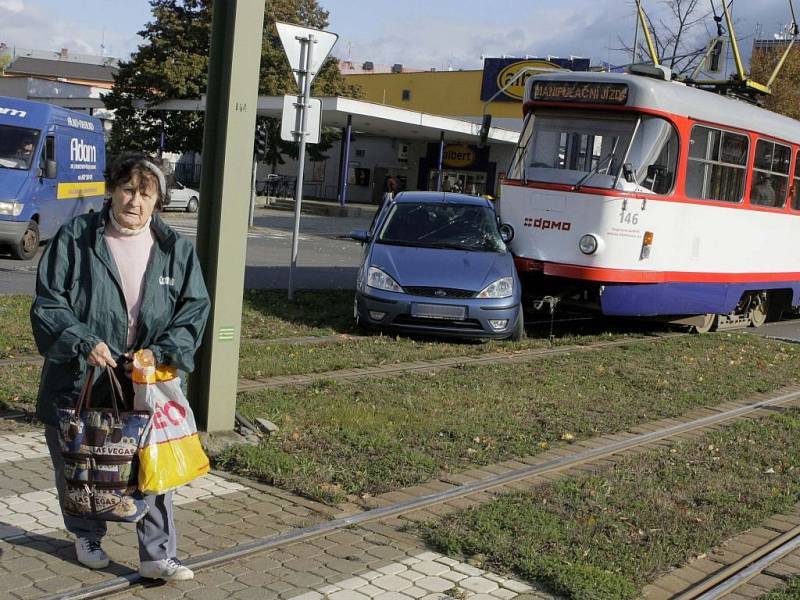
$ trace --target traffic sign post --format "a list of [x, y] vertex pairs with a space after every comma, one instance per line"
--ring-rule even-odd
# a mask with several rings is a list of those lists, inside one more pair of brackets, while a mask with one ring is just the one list
[[338, 37], [333, 33], [277, 22], [276, 27], [299, 89], [299, 94], [294, 105], [294, 111], [288, 109], [285, 101], [282, 128], [282, 136], [289, 119], [293, 141], [299, 141], [297, 185], [296, 189], [294, 223], [288, 287], [288, 299], [294, 300], [294, 273], [297, 263], [299, 234], [306, 147], [306, 143], [318, 143], [318, 124], [316, 141], [309, 140], [310, 89], [312, 81], [329, 54]]

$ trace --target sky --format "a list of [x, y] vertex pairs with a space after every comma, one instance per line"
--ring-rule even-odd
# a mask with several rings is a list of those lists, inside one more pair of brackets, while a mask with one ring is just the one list
[[[630, 55], [618, 50], [623, 41], [631, 45], [635, 25], [635, 10], [632, 0], [402, 0], [319, 0], [320, 5], [329, 11], [329, 30], [340, 35], [332, 54], [359, 63], [369, 60], [375, 63], [394, 64], [423, 69], [473, 69], [482, 67], [482, 57], [567, 56], [582, 56], [617, 64], [628, 63]], [[56, 50], [65, 47], [72, 52], [128, 58], [141, 41], [137, 33], [151, 17], [149, 3], [145, 0], [0, 0], [0, 41], [17, 47]], [[748, 54], [753, 36], [769, 37], [789, 20], [788, 0], [734, 0], [734, 14], [742, 51]], [[661, 0], [644, 0], [644, 4], [656, 18], [665, 11]], [[697, 44], [704, 45], [708, 38], [705, 27], [696, 30]], [[700, 0], [700, 15], [711, 10], [708, 0]]]

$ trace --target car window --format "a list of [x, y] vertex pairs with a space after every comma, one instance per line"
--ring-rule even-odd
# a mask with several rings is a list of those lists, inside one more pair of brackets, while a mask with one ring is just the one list
[[490, 207], [467, 204], [463, 205], [438, 203], [399, 203], [394, 206], [385, 223], [377, 240], [379, 243], [425, 247], [450, 248], [474, 251], [505, 252], [506, 248], [499, 234], [495, 213]]

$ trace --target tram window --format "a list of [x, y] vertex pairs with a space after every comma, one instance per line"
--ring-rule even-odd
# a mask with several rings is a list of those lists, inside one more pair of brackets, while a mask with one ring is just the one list
[[550, 183], [575, 184], [588, 174], [592, 174], [590, 178], [585, 180], [587, 186], [611, 188], [616, 181], [636, 125], [636, 116], [615, 114], [589, 115], [584, 112], [569, 110], [539, 111], [526, 122], [518, 148], [509, 171], [509, 177]]
[[667, 120], [657, 117], [643, 116], [633, 141], [626, 160], [634, 167], [635, 179], [638, 188], [643, 191], [648, 190], [658, 194], [667, 194], [672, 190], [675, 178], [678, 154], [678, 136], [673, 126]]
[[759, 139], [756, 144], [753, 173], [750, 196], [750, 203], [756, 205], [783, 208], [786, 199], [789, 177], [791, 151], [789, 147], [766, 140]]
[[794, 180], [793, 186], [794, 190], [792, 202], [792, 208], [795, 210], [800, 210], [800, 151], [798, 151], [796, 155], [795, 161]]
[[688, 197], [698, 199], [718, 200], [729, 202], [739, 202], [743, 199], [749, 141], [746, 136], [703, 126], [694, 126], [691, 134], [686, 183], [686, 193]]

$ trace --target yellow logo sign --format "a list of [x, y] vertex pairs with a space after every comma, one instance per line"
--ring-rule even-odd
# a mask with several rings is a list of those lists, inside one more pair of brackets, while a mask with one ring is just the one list
[[501, 71], [497, 78], [498, 89], [502, 89], [522, 70], [527, 68], [536, 69], [535, 71], [529, 71], [520, 76], [514, 83], [503, 91], [508, 96], [517, 99], [522, 100], [524, 95], [525, 87], [528, 78], [537, 74], [557, 70], [563, 70], [557, 65], [548, 61], [530, 60], [525, 60], [510, 64]]
[[469, 146], [461, 144], [462, 145], [446, 145], [444, 150], [443, 159], [443, 164], [446, 166], [455, 168], [471, 166], [474, 162], [476, 157], [474, 152]]

